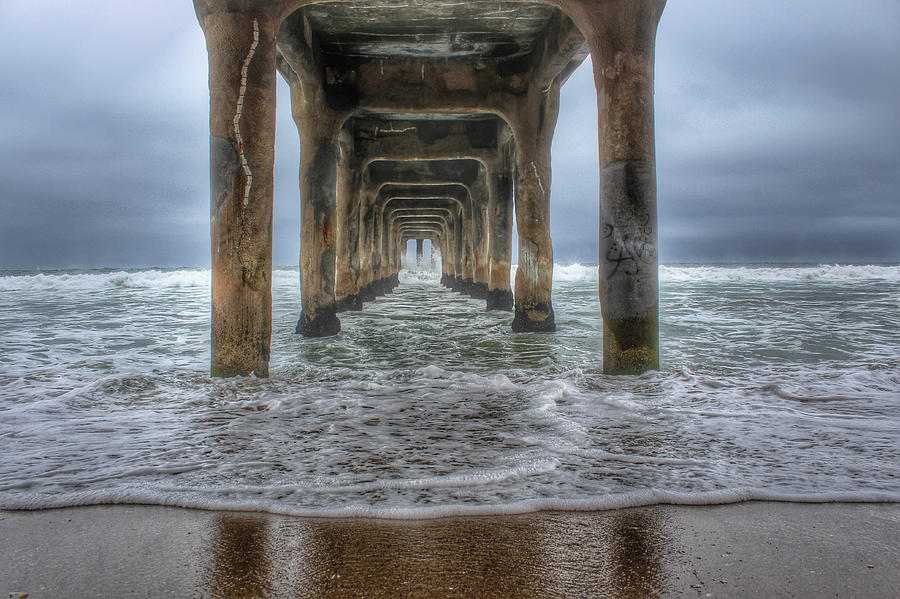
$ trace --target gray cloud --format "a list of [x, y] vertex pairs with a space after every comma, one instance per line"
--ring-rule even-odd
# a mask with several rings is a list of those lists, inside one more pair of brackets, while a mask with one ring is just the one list
[[691, 3], [690, 10], [668, 10], [660, 29], [657, 78], [658, 144], [662, 254], [676, 260], [727, 260], [898, 261], [900, 249], [900, 109], [896, 100], [900, 90], [900, 7], [894, 2], [875, 1], [858, 3], [820, 2]]
[[[657, 147], [662, 261], [900, 261], [900, 48], [900, 9], [895, 0], [751, 1], [693, 0], [669, 3], [661, 23], [657, 49]], [[133, 5], [110, 0], [90, 3], [9, 1], [0, 4], [0, 53], [16, 58], [0, 64], [0, 181], [0, 268], [203, 265], [208, 263], [207, 99], [205, 44], [189, 2]], [[551, 227], [557, 261], [597, 261], [598, 183], [595, 94], [589, 65], [584, 65], [564, 88], [555, 144]], [[275, 263], [296, 264], [298, 249], [298, 139], [290, 114], [287, 87], [280, 83], [276, 149]]]

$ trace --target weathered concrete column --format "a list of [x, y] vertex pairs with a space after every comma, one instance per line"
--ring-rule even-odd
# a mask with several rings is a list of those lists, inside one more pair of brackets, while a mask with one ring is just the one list
[[533, 87], [519, 105], [515, 116], [510, 124], [514, 132], [516, 172], [515, 207], [519, 246], [518, 268], [515, 281], [515, 314], [511, 329], [516, 332], [547, 332], [555, 330], [555, 317], [551, 300], [553, 264], [553, 255], [549, 221], [549, 208], [551, 177], [551, 144], [558, 114], [559, 100], [559, 86], [553, 81], [544, 91]]
[[287, 19], [281, 23], [278, 35], [279, 47], [291, 89], [292, 115], [300, 133], [301, 149], [300, 162], [301, 251], [300, 268], [302, 312], [295, 331], [305, 336], [318, 337], [337, 334], [340, 330], [340, 322], [336, 316], [335, 271], [337, 229], [340, 225], [337, 213], [337, 186], [340, 157], [339, 136], [344, 123], [355, 107], [341, 88], [326, 83], [302, 21]]
[[362, 283], [361, 295], [363, 301], [371, 301], [384, 293], [384, 285], [381, 278], [382, 252], [381, 233], [379, 229], [380, 222], [378, 218], [374, 199], [378, 192], [365, 181], [360, 192], [360, 268]]
[[513, 311], [513, 296], [510, 286], [511, 249], [512, 237], [512, 183], [511, 162], [498, 160], [489, 167], [490, 190], [489, 205], [489, 257], [490, 277], [486, 308], [488, 310]]
[[301, 138], [301, 255], [300, 264], [302, 313], [296, 328], [297, 333], [310, 337], [332, 336], [340, 332], [340, 322], [336, 315], [335, 278], [336, 243], [338, 221], [336, 204], [337, 170], [339, 150], [337, 140], [344, 118], [327, 104], [323, 88], [314, 81], [306, 85], [292, 84], [292, 108]]
[[489, 210], [490, 186], [488, 170], [481, 164], [478, 177], [470, 188], [470, 192], [473, 208], [472, 236], [473, 266], [473, 281], [468, 291], [469, 295], [476, 299], [486, 299], [489, 291], [490, 270], [489, 251]]
[[628, 2], [585, 3], [585, 15], [579, 23], [590, 45], [598, 97], [600, 177], [600, 248], [599, 287], [603, 324], [603, 371], [610, 374], [639, 373], [659, 367], [657, 220], [653, 96], [655, 35], [666, 0], [635, 0]]
[[474, 237], [475, 221], [478, 210], [478, 206], [472, 206], [473, 202], [469, 201], [471, 209], [466, 211], [462, 219], [460, 228], [462, 236], [461, 243], [462, 254], [461, 259], [461, 278], [455, 290], [461, 293], [470, 294], [474, 283], [475, 268], [474, 241]]
[[374, 300], [375, 296], [370, 287], [371, 281], [372, 257], [374, 251], [369, 242], [369, 231], [367, 225], [367, 213], [365, 201], [367, 186], [367, 174], [364, 168], [359, 174], [359, 185], [354, 193], [358, 208], [357, 213], [357, 239], [355, 251], [358, 271], [357, 280], [358, 295], [361, 303]]
[[454, 275], [450, 282], [449, 286], [451, 290], [458, 291], [464, 286], [465, 273], [464, 269], [465, 257], [465, 237], [464, 232], [466, 219], [465, 218], [465, 211], [460, 207], [455, 216], [456, 225], [454, 229]]
[[440, 284], [448, 288], [451, 278], [451, 262], [449, 258], [451, 254], [450, 251], [450, 239], [453, 234], [452, 229], [443, 237], [441, 247], [441, 275]]
[[443, 239], [441, 251], [442, 258], [441, 269], [442, 270], [441, 285], [449, 288], [455, 275], [455, 262], [453, 257], [455, 252], [454, 246], [455, 234], [455, 225], [450, 228], [447, 235]]
[[416, 262], [417, 268], [422, 268], [424, 265], [424, 239], [416, 239]]
[[362, 175], [359, 162], [356, 158], [352, 145], [351, 134], [344, 128], [340, 136], [336, 198], [337, 225], [335, 229], [335, 245], [336, 249], [335, 270], [335, 303], [336, 311], [362, 311], [362, 299], [359, 294], [360, 265], [359, 254], [360, 219], [358, 191], [361, 185]]
[[271, 294], [273, 181], [276, 88], [275, 47], [275, 21], [268, 15], [233, 12], [211, 8], [208, 2], [195, 0], [195, 9], [206, 38], [209, 62], [210, 120], [210, 184], [212, 257], [211, 376], [251, 375], [267, 377], [270, 351], [272, 298]]

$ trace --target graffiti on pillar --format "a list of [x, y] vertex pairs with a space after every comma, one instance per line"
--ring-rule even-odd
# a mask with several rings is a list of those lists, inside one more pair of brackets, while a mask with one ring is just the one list
[[631, 275], [639, 275], [646, 266], [655, 264], [656, 251], [653, 227], [650, 223], [650, 215], [645, 215], [642, 223], [626, 225], [614, 225], [610, 223], [603, 223], [603, 229], [602, 238], [606, 240], [606, 253], [604, 257], [607, 263], [605, 279], [610, 279], [618, 274]]

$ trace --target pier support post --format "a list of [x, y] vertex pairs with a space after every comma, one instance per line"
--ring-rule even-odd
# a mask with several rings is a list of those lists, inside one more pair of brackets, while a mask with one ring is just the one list
[[340, 331], [340, 322], [336, 315], [335, 278], [336, 242], [338, 225], [336, 199], [338, 154], [337, 140], [343, 118], [327, 106], [321, 85], [296, 85], [292, 85], [292, 109], [301, 137], [301, 162], [300, 185], [301, 207], [301, 251], [300, 264], [302, 312], [295, 332], [308, 337], [319, 337], [335, 335]]
[[467, 292], [474, 299], [487, 299], [490, 279], [489, 240], [490, 221], [489, 216], [490, 189], [489, 170], [482, 164], [478, 176], [469, 189], [471, 199], [473, 207], [472, 222], [473, 240], [472, 244], [474, 269], [473, 274], [473, 280]]
[[271, 333], [271, 310], [273, 182], [276, 86], [275, 22], [269, 15], [209, 9], [208, 3], [197, 0], [195, 9], [206, 38], [209, 64], [210, 118], [210, 179], [212, 260], [211, 375], [224, 377], [242, 375], [268, 376]]
[[340, 322], [336, 315], [336, 279], [337, 229], [345, 224], [338, 219], [337, 200], [338, 172], [341, 161], [339, 138], [343, 125], [353, 109], [353, 102], [342, 87], [327, 84], [302, 24], [288, 19], [281, 22], [278, 37], [281, 57], [290, 73], [292, 115], [300, 134], [300, 197], [301, 235], [300, 268], [302, 310], [296, 329], [297, 333], [310, 337], [332, 336], [340, 332]]
[[599, 291], [603, 324], [603, 369], [607, 374], [635, 374], [659, 368], [658, 279], [657, 223], [653, 91], [655, 36], [666, 0], [634, 0], [627, 2], [586, 3], [585, 17], [578, 22], [590, 46], [598, 98], [600, 177], [600, 219]]
[[476, 218], [477, 206], [471, 206], [475, 202], [470, 202], [471, 208], [467, 209], [462, 220], [462, 227], [463, 237], [462, 244], [463, 248], [462, 279], [459, 284], [458, 292], [468, 295], [470, 296], [474, 285], [475, 269], [475, 247], [474, 243], [475, 237]]
[[423, 268], [424, 264], [424, 239], [416, 239], [416, 265], [419, 269]]
[[551, 301], [553, 264], [553, 255], [549, 221], [549, 208], [551, 177], [551, 145], [559, 109], [559, 85], [554, 81], [543, 91], [533, 86], [522, 100], [511, 125], [515, 135], [516, 184], [515, 197], [516, 222], [519, 239], [519, 263], [515, 281], [515, 310], [512, 328], [514, 332], [555, 332], [555, 317]]
[[374, 208], [370, 199], [371, 193], [365, 172], [358, 193], [360, 207], [359, 212], [359, 237], [358, 244], [360, 287], [359, 293], [361, 302], [370, 302], [375, 300], [377, 296], [377, 278], [374, 272], [374, 257], [378, 250], [375, 245], [375, 223]]
[[360, 167], [353, 150], [349, 132], [344, 129], [340, 135], [338, 162], [336, 201], [337, 225], [335, 229], [335, 306], [337, 311], [362, 311], [362, 299], [360, 295], [359, 241], [360, 233], [359, 194], [362, 178]]
[[466, 219], [464, 209], [460, 207], [457, 211], [455, 218], [456, 226], [455, 225], [454, 250], [454, 257], [455, 261], [454, 274], [450, 284], [450, 289], [459, 293], [464, 285], [464, 281], [465, 239], [464, 231]]
[[486, 310], [513, 311], [513, 296], [510, 286], [510, 278], [512, 231], [512, 182], [511, 165], [508, 160], [499, 160], [488, 169], [490, 181], [489, 210], [489, 288], [486, 299]]

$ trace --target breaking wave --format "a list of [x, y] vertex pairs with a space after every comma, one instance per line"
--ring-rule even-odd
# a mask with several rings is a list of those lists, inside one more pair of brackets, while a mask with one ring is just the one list
[[[211, 272], [207, 269], [143, 269], [139, 270], [42, 272], [36, 273], [16, 271], [0, 272], [0, 292], [26, 291], [85, 291], [113, 289], [209, 288]], [[749, 266], [661, 265], [659, 278], [664, 282], [792, 282], [825, 281], [829, 282], [900, 281], [900, 265], [828, 265], [784, 266], [755, 265]], [[553, 280], [560, 282], [596, 281], [598, 277], [598, 266], [578, 263], [554, 265]], [[299, 276], [296, 268], [274, 269], [273, 276], [275, 284], [297, 285]], [[432, 281], [440, 276], [439, 272], [427, 270], [401, 272], [405, 282], [418, 281]], [[514, 281], [517, 265], [512, 265], [510, 280]]]
[[763, 265], [733, 266], [674, 266], [664, 265], [660, 267], [660, 279], [664, 282], [705, 282], [710, 283], [733, 282], [812, 282], [816, 281], [835, 282], [878, 281], [900, 282], [900, 265], [836, 265], [777, 266]]

